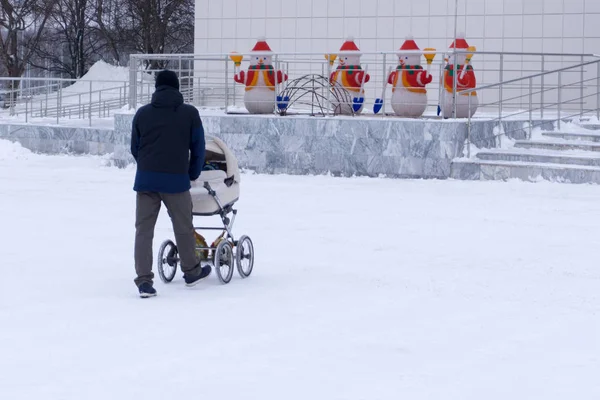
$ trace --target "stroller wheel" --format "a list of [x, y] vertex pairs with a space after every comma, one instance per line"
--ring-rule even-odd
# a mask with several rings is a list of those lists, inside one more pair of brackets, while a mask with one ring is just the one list
[[159, 275], [161, 279], [164, 283], [168, 283], [172, 281], [176, 273], [179, 260], [177, 248], [174, 243], [170, 240], [165, 240], [161, 245], [159, 249], [157, 261], [157, 266]]
[[236, 247], [236, 261], [238, 272], [242, 278], [247, 278], [251, 273], [253, 268], [254, 260], [254, 250], [253, 243], [249, 237], [244, 235], [239, 240]]
[[229, 283], [232, 278], [234, 269], [234, 260], [233, 249], [231, 245], [228, 241], [222, 240], [218, 245], [215, 252], [214, 261], [214, 267], [219, 280], [223, 284]]

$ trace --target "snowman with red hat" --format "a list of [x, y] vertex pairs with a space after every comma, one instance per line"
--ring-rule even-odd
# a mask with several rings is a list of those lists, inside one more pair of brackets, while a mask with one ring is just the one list
[[250, 65], [247, 72], [239, 71], [239, 66], [241, 62], [241, 57], [232, 56], [236, 65], [236, 72], [234, 76], [235, 82], [245, 85], [244, 105], [250, 114], [265, 114], [274, 112], [275, 102], [275, 85], [287, 81], [288, 76], [281, 71], [275, 71], [272, 62], [272, 51], [267, 43], [265, 38], [259, 38], [255, 46], [251, 51]]
[[338, 56], [339, 64], [335, 71], [330, 75], [330, 82], [333, 87], [343, 88], [348, 95], [349, 100], [343, 96], [338, 100], [334, 99], [332, 102], [335, 108], [335, 112], [348, 115], [361, 113], [363, 108], [365, 95], [364, 84], [370, 81], [370, 76], [362, 68], [360, 64], [361, 53], [353, 38], [349, 37], [341, 47], [340, 52]]
[[463, 34], [459, 34], [450, 46], [450, 49], [454, 49], [467, 51], [470, 53], [464, 53], [450, 54], [449, 59], [444, 71], [443, 82], [444, 89], [442, 93], [443, 98], [441, 110], [444, 118], [452, 117], [454, 105], [453, 94], [455, 74], [456, 72], [456, 118], [463, 118], [472, 117], [476, 111], [479, 105], [477, 95], [475, 91], [467, 93], [461, 93], [468, 89], [472, 89], [476, 87], [476, 79], [473, 68], [470, 63], [475, 47], [469, 46]]
[[418, 51], [420, 50], [413, 38], [409, 35], [403, 44], [400, 48], [398, 53], [399, 63], [395, 71], [390, 73], [388, 77], [388, 84], [392, 84], [392, 95], [391, 102], [393, 110], [398, 116], [415, 118], [422, 116], [427, 106], [427, 93], [425, 86], [432, 82], [433, 78], [429, 71], [422, 68], [420, 61], [421, 53], [408, 53], [405, 51]]

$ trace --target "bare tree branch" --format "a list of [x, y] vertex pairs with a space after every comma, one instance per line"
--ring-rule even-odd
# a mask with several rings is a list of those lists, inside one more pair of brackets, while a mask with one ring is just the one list
[[[41, 40], [44, 30], [52, 9], [57, 0], [0, 0], [0, 25], [6, 32], [0, 36], [0, 60], [3, 64], [9, 77], [17, 78], [22, 76], [26, 66], [30, 61]], [[9, 85], [14, 100], [19, 83], [16, 79]]]

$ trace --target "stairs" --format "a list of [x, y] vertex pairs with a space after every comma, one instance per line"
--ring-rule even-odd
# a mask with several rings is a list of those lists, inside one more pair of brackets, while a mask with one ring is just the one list
[[582, 127], [586, 129], [593, 130], [600, 130], [600, 123], [587, 122], [583, 122], [579, 125]]
[[[594, 142], [600, 142], [600, 130], [597, 132], [592, 131], [588, 132], [583, 131], [575, 133], [565, 132], [546, 132], [542, 133], [543, 136], [551, 138], [566, 139], [575, 139]], [[600, 126], [597, 127], [600, 129]]]
[[533, 140], [516, 140], [513, 148], [505, 149], [489, 149], [480, 151], [471, 159], [457, 159], [453, 161], [451, 171], [451, 178], [470, 180], [496, 180], [519, 179], [527, 181], [536, 181], [540, 179], [558, 182], [579, 183], [600, 183], [600, 124], [587, 124], [576, 132], [543, 132], [541, 138]]

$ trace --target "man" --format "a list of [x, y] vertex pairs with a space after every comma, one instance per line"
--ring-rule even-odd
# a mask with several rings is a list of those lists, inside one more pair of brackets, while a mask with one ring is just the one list
[[205, 160], [205, 140], [203, 127], [198, 110], [193, 106], [184, 104], [183, 97], [179, 90], [179, 79], [173, 71], [163, 70], [157, 75], [151, 103], [140, 108], [135, 115], [132, 124], [131, 152], [137, 163], [137, 169], [134, 186], [136, 193], [136, 228], [134, 252], [135, 268], [137, 276], [134, 281], [142, 298], [156, 296], [156, 291], [153, 287], [153, 278], [152, 265], [153, 255], [152, 244], [155, 226], [162, 202], [165, 204], [172, 223], [185, 281], [187, 286], [193, 286], [211, 273], [211, 266], [201, 267], [195, 252], [195, 242], [192, 211], [192, 201], [190, 193], [191, 182], [198, 178]]

